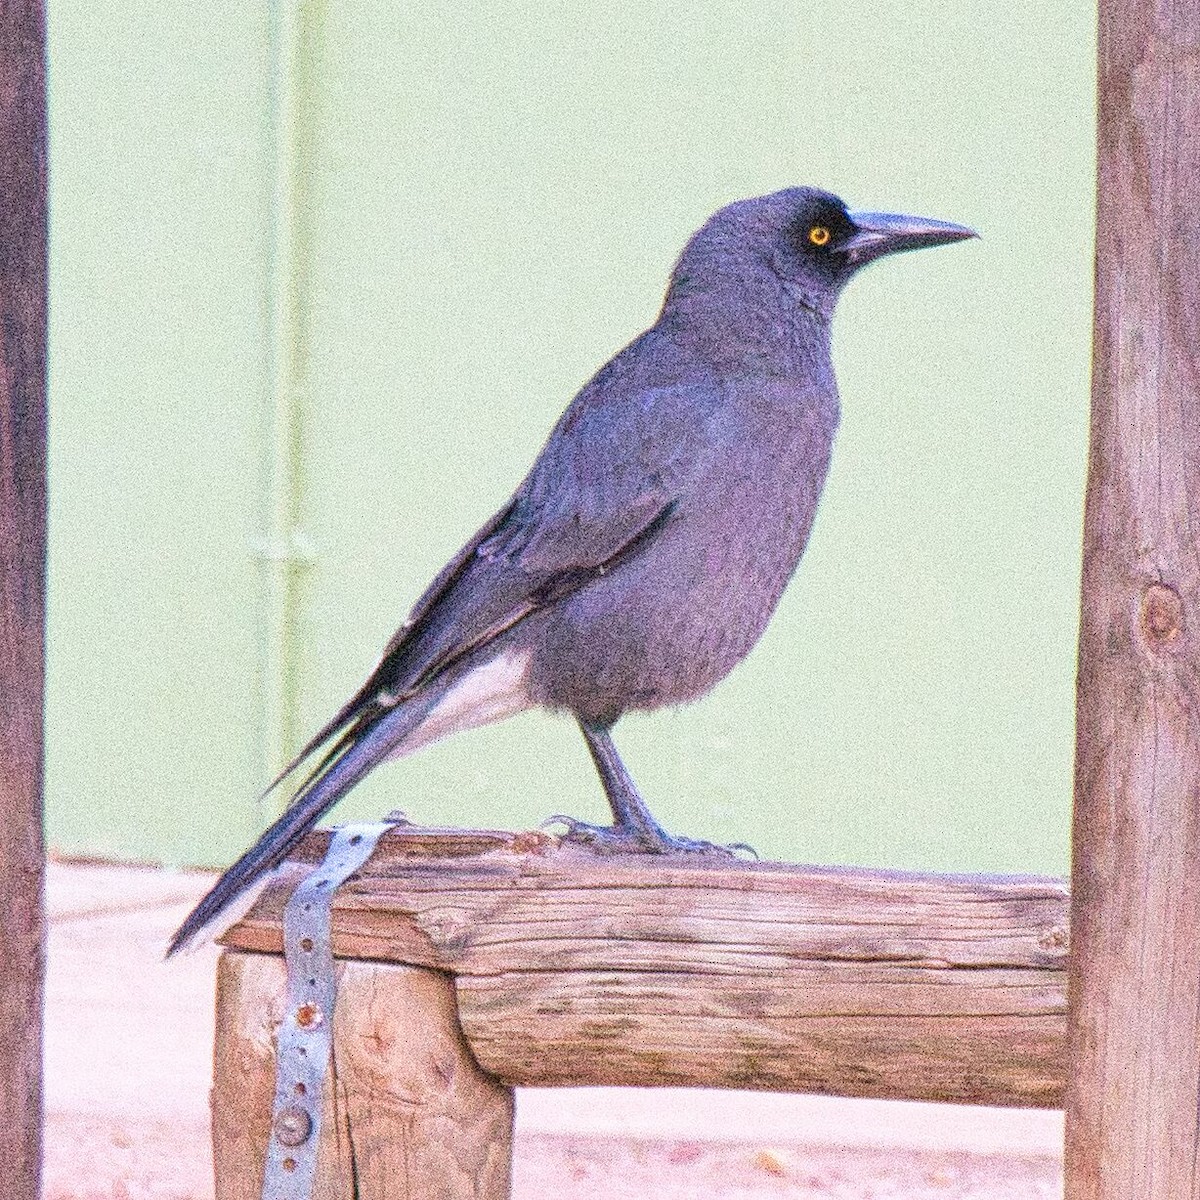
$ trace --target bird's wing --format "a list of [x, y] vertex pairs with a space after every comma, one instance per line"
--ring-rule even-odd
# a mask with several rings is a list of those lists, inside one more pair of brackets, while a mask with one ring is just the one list
[[648, 548], [669, 519], [704, 457], [703, 406], [693, 393], [655, 392], [588, 405], [586, 388], [555, 430], [531, 472], [508, 505], [483, 526], [429, 586], [365, 683], [279, 778], [325, 747], [283, 813], [219, 879], [176, 932], [169, 954], [189, 942], [223, 913], [230, 901], [277, 864], [324, 813], [419, 726], [446, 683], [441, 675], [535, 612], [558, 601]]
[[317, 771], [376, 719], [449, 668], [539, 610], [557, 602], [646, 548], [669, 519], [701, 453], [705, 405], [692, 390], [660, 389], [633, 396], [627, 402], [584, 404], [586, 391], [564, 416], [514, 498], [475, 534], [425, 590], [364, 684], [312, 739], [275, 782], [283, 778], [332, 737], [341, 734]]

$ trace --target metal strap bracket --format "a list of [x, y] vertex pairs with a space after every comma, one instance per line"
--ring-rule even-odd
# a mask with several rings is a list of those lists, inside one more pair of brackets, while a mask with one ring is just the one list
[[283, 921], [287, 985], [287, 1008], [277, 1039], [276, 1080], [271, 1129], [262, 1192], [262, 1200], [311, 1200], [320, 1132], [324, 1084], [332, 1048], [332, 1029], [336, 990], [331, 939], [331, 904], [335, 891], [370, 858], [379, 838], [393, 823], [343, 825], [335, 830], [323, 862], [296, 887], [285, 907]]

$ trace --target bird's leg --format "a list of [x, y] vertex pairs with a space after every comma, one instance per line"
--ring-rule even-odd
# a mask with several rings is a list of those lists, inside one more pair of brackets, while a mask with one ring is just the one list
[[581, 723], [580, 728], [600, 778], [613, 815], [613, 829], [633, 838], [652, 850], [658, 850], [670, 838], [656, 822], [638, 791], [616, 748], [608, 729]]
[[579, 725], [599, 775], [613, 814], [613, 825], [609, 827], [591, 825], [565, 816], [554, 816], [546, 822], [561, 822], [568, 827], [563, 840], [577, 842], [602, 852], [655, 853], [659, 854], [684, 852], [729, 855], [739, 849], [750, 850], [745, 846], [722, 847], [711, 843], [670, 835], [658, 825], [638, 791], [614, 744], [608, 727], [593, 725], [580, 721]]

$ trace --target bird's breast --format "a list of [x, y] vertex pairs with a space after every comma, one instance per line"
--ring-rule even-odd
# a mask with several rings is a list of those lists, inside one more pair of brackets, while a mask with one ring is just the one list
[[545, 625], [532, 665], [532, 689], [539, 701], [597, 721], [612, 720], [630, 708], [649, 709], [686, 702], [703, 695], [743, 659], [761, 635], [803, 553], [827, 472], [836, 414], [813, 412], [791, 424], [742, 422], [678, 501], [672, 517], [652, 543], [606, 577], [595, 580], [563, 602]]

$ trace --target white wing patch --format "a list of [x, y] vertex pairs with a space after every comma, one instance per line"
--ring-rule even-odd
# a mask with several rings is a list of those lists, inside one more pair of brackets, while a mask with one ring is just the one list
[[450, 689], [424, 720], [392, 753], [389, 757], [403, 757], [453, 733], [482, 726], [510, 717], [533, 707], [528, 688], [530, 660], [530, 651], [502, 653], [473, 670]]

